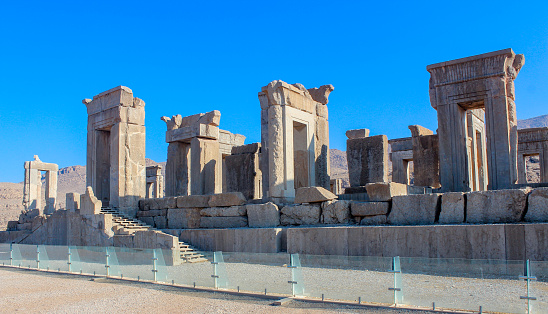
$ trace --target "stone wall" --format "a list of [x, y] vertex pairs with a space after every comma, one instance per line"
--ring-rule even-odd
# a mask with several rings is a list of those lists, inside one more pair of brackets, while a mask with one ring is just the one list
[[548, 222], [548, 188], [484, 191], [463, 193], [459, 192], [405, 195], [405, 185], [394, 183], [377, 183], [366, 185], [370, 201], [335, 200], [336, 196], [322, 188], [315, 187], [298, 189], [296, 200], [303, 199], [296, 204], [253, 203], [247, 202], [241, 193], [236, 192], [211, 195], [170, 197], [161, 199], [146, 199], [141, 201], [137, 217], [145, 223], [160, 229], [235, 228], [249, 227], [312, 226], [342, 224], [381, 225], [412, 225], [510, 223], [531, 222]]

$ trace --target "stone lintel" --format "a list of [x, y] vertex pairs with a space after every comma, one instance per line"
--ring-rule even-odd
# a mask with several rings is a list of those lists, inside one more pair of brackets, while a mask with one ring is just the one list
[[144, 107], [144, 102], [139, 99], [134, 100], [132, 90], [127, 87], [123, 86], [119, 86], [101, 93], [93, 97], [93, 100], [89, 101], [89, 99], [84, 99], [83, 102], [87, 107], [88, 115], [92, 115], [106, 110], [112, 108], [119, 106], [126, 107]]
[[432, 69], [463, 63], [469, 62], [477, 60], [484, 59], [501, 55], [506, 55], [509, 57], [515, 56], [515, 54], [511, 48], [500, 50], [463, 58], [456, 59], [448, 61], [428, 65], [426, 69], [429, 71]]
[[541, 142], [548, 141], [548, 127], [543, 127], [539, 128], [534, 128], [522, 129], [518, 130], [518, 143], [520, 144], [530, 142]]
[[370, 131], [369, 129], [363, 128], [364, 129], [359, 129], [347, 130], [346, 133], [345, 133], [348, 139], [363, 138], [369, 137]]
[[393, 152], [402, 151], [412, 150], [413, 148], [412, 139], [411, 137], [408, 137], [404, 138], [392, 139], [387, 142], [390, 144], [392, 153]]
[[156, 165], [154, 166], [147, 166], [146, 169], [146, 176], [149, 177], [160, 176], [162, 175], [162, 171], [161, 173], [163, 167], [160, 165]]
[[58, 165], [53, 163], [46, 163], [39, 161], [26, 161], [24, 164], [24, 168], [27, 169], [35, 169], [39, 171], [53, 171], [57, 172], [58, 170]]
[[166, 131], [166, 143], [179, 142], [184, 142], [189, 143], [191, 139], [196, 137], [201, 138], [212, 139], [214, 140], [219, 138], [219, 128], [215, 126], [204, 124], [199, 124], [194, 127], [182, 127], [177, 129], [171, 130]]

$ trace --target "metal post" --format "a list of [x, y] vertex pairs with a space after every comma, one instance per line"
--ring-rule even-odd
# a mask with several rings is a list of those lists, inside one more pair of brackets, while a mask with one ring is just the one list
[[158, 271], [156, 267], [158, 266], [156, 264], [158, 259], [156, 255], [156, 250], [153, 250], [153, 260], [152, 258], [153, 264], [153, 269], [152, 269], [154, 281], [155, 283], [157, 280], [157, 273]]
[[519, 276], [519, 279], [525, 280], [526, 282], [526, 296], [520, 296], [520, 299], [524, 299], [527, 300], [527, 313], [531, 314], [531, 305], [530, 301], [538, 299], [535, 297], [530, 296], [530, 281], [532, 280], [536, 280], [537, 278], [531, 275], [530, 265], [530, 261], [528, 259], [525, 264], [524, 275], [525, 276]]
[[105, 264], [106, 271], [106, 275], [108, 278], [110, 273], [109, 270], [110, 266], [109, 265], [109, 258], [110, 256], [108, 251], [108, 247], [104, 248], [106, 249], [106, 255], [105, 253], [106, 261], [106, 266]]
[[214, 274], [210, 277], [214, 278], [214, 288], [217, 289], [218, 289], [218, 279], [219, 277], [217, 273], [217, 268], [218, 262], [216, 258], [216, 254], [214, 252], [213, 257], [213, 263], [212, 261]]
[[68, 263], [67, 261], [68, 268], [68, 272], [71, 272], [71, 251], [69, 246], [68, 248]]
[[37, 260], [36, 258], [37, 265], [37, 269], [40, 269], [40, 254], [39, 245], [37, 245]]
[[295, 290], [295, 286], [298, 282], [295, 279], [295, 270], [297, 267], [294, 263], [293, 254], [291, 254], [290, 257], [290, 265], [287, 267], [291, 269], [291, 280], [287, 282], [291, 284], [292, 292], [292, 296], [295, 296], [296, 294]]
[[393, 287], [388, 288], [388, 290], [390, 290], [394, 292], [394, 304], [396, 307], [398, 303], [397, 292], [401, 291], [401, 287], [398, 287], [397, 284], [397, 277], [401, 272], [402, 271], [395, 269], [398, 268], [396, 264], [397, 264], [396, 257], [393, 257], [392, 265], [392, 269], [388, 272], [392, 272], [394, 275]]
[[13, 266], [13, 243], [10, 243], [10, 266]]

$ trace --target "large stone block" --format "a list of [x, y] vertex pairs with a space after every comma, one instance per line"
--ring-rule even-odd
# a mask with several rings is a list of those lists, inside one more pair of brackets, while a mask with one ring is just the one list
[[326, 201], [321, 204], [322, 212], [321, 217], [321, 221], [326, 224], [331, 224], [348, 223], [351, 221], [350, 210], [350, 201]]
[[80, 194], [78, 193], [67, 193], [66, 196], [66, 206], [65, 206], [67, 210], [71, 210], [72, 211], [80, 209]]
[[333, 200], [337, 198], [337, 196], [326, 189], [322, 187], [318, 187], [314, 186], [315, 187], [302, 187], [297, 189], [294, 203], [298, 204], [305, 203], [311, 203], [329, 201]]
[[389, 211], [390, 206], [390, 202], [352, 202], [350, 206], [351, 208], [351, 212], [352, 216], [368, 216], [383, 215], [387, 215]]
[[528, 197], [528, 208], [524, 220], [530, 222], [548, 222], [548, 188], [536, 188]]
[[465, 198], [464, 193], [460, 192], [452, 192], [448, 193], [444, 193], [441, 198], [442, 199], [440, 216], [439, 217], [439, 223], [446, 224], [452, 224], [463, 223], [465, 218], [464, 214], [465, 208]]
[[180, 208], [204, 208], [209, 207], [209, 202], [210, 196], [208, 195], [190, 195], [186, 196], [181, 196], [177, 197], [177, 207]]
[[319, 224], [320, 216], [320, 204], [315, 204], [313, 205], [300, 205], [286, 206], [282, 208], [280, 221], [282, 225], [310, 225]]
[[167, 215], [168, 229], [182, 229], [199, 228], [200, 226], [201, 215], [200, 214], [201, 208], [175, 208], [171, 209], [168, 209]]
[[246, 206], [241, 205], [243, 206], [220, 207], [211, 207], [202, 209], [200, 213], [202, 215], [200, 216], [211, 217], [232, 217], [243, 216], [247, 215]]
[[363, 186], [368, 183], [379, 182], [388, 182], [388, 143], [386, 135], [376, 135], [378, 136], [350, 139], [347, 140], [347, 157], [349, 174], [350, 186]]
[[200, 223], [200, 228], [235, 228], [246, 227], [248, 224], [246, 217], [239, 216], [237, 217], [202, 217]]
[[249, 204], [245, 206], [247, 211], [249, 227], [275, 227], [280, 225], [280, 212], [278, 206], [271, 202], [264, 204]]
[[367, 216], [362, 218], [360, 222], [360, 225], [383, 225], [387, 223], [387, 216], [385, 215], [376, 215], [374, 216]]
[[246, 200], [241, 192], [229, 192], [225, 193], [211, 195], [208, 203], [210, 207], [221, 207], [236, 206], [245, 204]]
[[166, 216], [155, 216], [154, 219], [155, 227], [159, 229], [163, 229], [167, 228], [167, 221]]
[[388, 218], [389, 224], [406, 225], [426, 225], [435, 223], [436, 216], [441, 207], [440, 194], [424, 194], [422, 195], [412, 195], [396, 196], [392, 198], [392, 208]]
[[375, 183], [370, 183], [366, 185], [367, 193], [370, 201], [389, 201], [393, 196], [407, 195], [407, 185], [393, 182], [388, 183], [384, 182], [379, 182]]
[[466, 222], [471, 223], [500, 223], [517, 222], [521, 220], [526, 206], [528, 190], [513, 189], [511, 190], [497, 190], [489, 191], [471, 192], [466, 194], [467, 202], [467, 213]]

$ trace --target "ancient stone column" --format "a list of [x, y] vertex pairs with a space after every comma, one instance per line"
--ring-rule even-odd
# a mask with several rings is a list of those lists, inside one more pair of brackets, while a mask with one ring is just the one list
[[438, 188], [440, 187], [439, 176], [439, 155], [438, 136], [436, 135], [430, 130], [418, 125], [411, 125], [409, 128], [412, 134], [413, 152], [414, 180], [414, 185], [427, 187]]
[[87, 105], [88, 117], [87, 170], [86, 182], [93, 190], [103, 206], [117, 208], [131, 216], [135, 215], [138, 207], [138, 201], [146, 196], [145, 131], [144, 121], [145, 115], [144, 107], [145, 103], [141, 99], [134, 97], [131, 89], [122, 85], [94, 96], [93, 99], [84, 99], [83, 103]]
[[[51, 214], [56, 208], [57, 187], [58, 165], [51, 163], [43, 163], [36, 154], [33, 161], [28, 161], [24, 163], [25, 172], [23, 205], [25, 209], [38, 209], [40, 214]], [[42, 197], [41, 192], [41, 172], [46, 171], [45, 203], [43, 209], [41, 201]]]
[[392, 182], [394, 182], [409, 185], [410, 183], [410, 177], [409, 162], [413, 162], [413, 144], [411, 138], [407, 137], [407, 138], [392, 139], [388, 141], [391, 148], [390, 158], [392, 162]]
[[260, 165], [263, 176], [263, 198], [283, 202], [292, 201], [295, 196], [295, 190], [300, 187], [319, 186], [329, 189], [329, 138], [327, 102], [329, 93], [333, 90], [333, 86], [325, 85], [319, 88], [307, 89], [299, 83], [291, 85], [281, 81], [274, 81], [262, 89], [258, 96], [261, 104], [261, 158]]
[[480, 55], [430, 65], [426, 68], [431, 73], [430, 86], [430, 97], [432, 106], [437, 110], [440, 163], [440, 178], [443, 191], [469, 191], [473, 189], [470, 172], [472, 168], [467, 140], [472, 136], [468, 132], [466, 115], [468, 110], [485, 108], [485, 121], [487, 144], [486, 150], [488, 171], [488, 188], [492, 190], [510, 188], [517, 180], [517, 128], [515, 116], [514, 91], [513, 82], [524, 63], [524, 55], [516, 55], [510, 48]]

